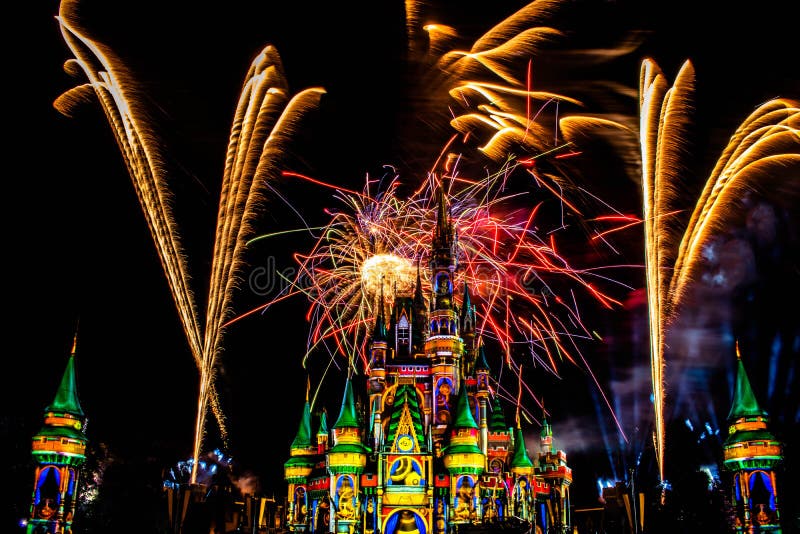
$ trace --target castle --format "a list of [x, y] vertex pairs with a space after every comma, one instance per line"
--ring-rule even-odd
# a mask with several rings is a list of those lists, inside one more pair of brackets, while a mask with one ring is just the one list
[[459, 303], [454, 297], [454, 276], [457, 266], [456, 241], [444, 193], [439, 194], [436, 224], [430, 248], [431, 294], [428, 300], [423, 294], [419, 267], [413, 295], [397, 295], [387, 321], [382, 294], [369, 343], [369, 364], [366, 371], [365, 409], [358, 410], [352, 378], [346, 379], [340, 413], [329, 432], [325, 411], [318, 416], [316, 436], [312, 434], [312, 416], [308, 397], [283, 473], [288, 485], [287, 527], [293, 532], [326, 532], [376, 534], [435, 534], [516, 521], [527, 529], [535, 525], [536, 532], [571, 532], [569, 487], [573, 478], [564, 451], [552, 449], [552, 430], [545, 418], [541, 432], [541, 450], [535, 463], [529, 455], [520, 424], [507, 426], [499, 398], [490, 387], [491, 371], [485, 357], [484, 347], [476, 338], [476, 315], [466, 283]]

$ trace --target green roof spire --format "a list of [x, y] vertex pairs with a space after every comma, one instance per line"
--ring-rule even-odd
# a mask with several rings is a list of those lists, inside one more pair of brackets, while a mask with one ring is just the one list
[[353, 394], [352, 383], [349, 377], [348, 378], [345, 385], [345, 389], [340, 414], [334, 426], [335, 429], [342, 428], [357, 428], [359, 427], [356, 409]]
[[743, 364], [737, 340], [736, 345], [737, 367], [737, 373], [732, 406], [727, 420], [731, 421], [742, 417], [765, 416], [768, 413], [761, 409], [758, 403], [750, 384], [749, 379]]
[[506, 424], [504, 413], [503, 409], [501, 405], [499, 396], [495, 395], [493, 399], [491, 416], [489, 422], [489, 430], [492, 432], [507, 432], [508, 428]]
[[55, 397], [53, 401], [46, 409], [47, 412], [55, 412], [68, 413], [80, 417], [84, 416], [77, 394], [77, 389], [74, 360], [76, 354], [77, 332], [74, 337], [72, 350]]
[[459, 395], [457, 400], [456, 415], [454, 423], [454, 428], [472, 428], [477, 429], [478, 427], [471, 410], [465, 384], [462, 379], [461, 387], [459, 389]]
[[519, 425], [515, 428], [515, 437], [514, 444], [515, 450], [511, 465], [512, 468], [526, 468], [533, 467], [533, 464], [527, 453], [524, 436]]
[[297, 433], [291, 445], [291, 449], [296, 449], [309, 448], [313, 446], [311, 439], [311, 413], [309, 400], [310, 384], [310, 377], [308, 377], [307, 382], [306, 398], [300, 423]]
[[326, 412], [327, 411], [323, 410], [320, 415], [320, 419], [319, 428], [317, 434], [320, 435], [328, 435], [327, 420]]
[[312, 447], [311, 436], [311, 415], [310, 404], [308, 400], [306, 400], [304, 406], [300, 424], [296, 436], [293, 441], [291, 447], [293, 449], [299, 449]]

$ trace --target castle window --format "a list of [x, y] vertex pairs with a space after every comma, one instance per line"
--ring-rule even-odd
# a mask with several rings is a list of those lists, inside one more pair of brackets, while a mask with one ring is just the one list
[[405, 314], [401, 316], [397, 326], [397, 341], [399, 345], [408, 345], [410, 342], [410, 327], [407, 318]]

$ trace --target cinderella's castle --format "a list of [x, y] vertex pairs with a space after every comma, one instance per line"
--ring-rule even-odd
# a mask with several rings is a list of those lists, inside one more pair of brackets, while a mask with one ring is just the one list
[[378, 534], [439, 534], [466, 527], [514, 520], [546, 532], [570, 532], [569, 491], [572, 475], [563, 451], [552, 449], [552, 430], [545, 419], [541, 432], [541, 450], [535, 463], [530, 457], [520, 425], [507, 426], [499, 398], [490, 387], [490, 369], [475, 333], [475, 310], [466, 284], [459, 302], [453, 297], [457, 245], [444, 194], [440, 195], [429, 260], [432, 290], [428, 300], [423, 293], [419, 269], [413, 295], [398, 295], [387, 319], [382, 298], [369, 343], [369, 363], [366, 373], [365, 403], [355, 401], [353, 379], [346, 380], [340, 412], [330, 431], [324, 411], [316, 422], [316, 434], [312, 434], [312, 415], [307, 398], [284, 472], [288, 487], [288, 526], [292, 531]]

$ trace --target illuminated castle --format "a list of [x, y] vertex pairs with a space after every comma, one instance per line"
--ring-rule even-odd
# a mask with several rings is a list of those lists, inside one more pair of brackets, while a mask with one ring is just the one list
[[732, 474], [732, 499], [734, 510], [734, 531], [738, 533], [763, 532], [776, 533], [781, 532], [775, 469], [782, 462], [782, 445], [767, 428], [769, 420], [767, 412], [761, 409], [752, 389], [740, 355], [737, 342], [737, 373], [732, 405], [728, 418], [729, 427], [728, 436], [724, 444], [724, 468]]
[[287, 527], [294, 532], [326, 532], [376, 534], [439, 534], [470, 525], [475, 528], [503, 521], [536, 526], [536, 532], [570, 532], [569, 489], [572, 477], [564, 452], [552, 449], [552, 427], [544, 421], [537, 466], [529, 457], [521, 426], [507, 427], [499, 398], [490, 388], [490, 371], [482, 345], [476, 340], [475, 313], [466, 285], [459, 303], [453, 298], [457, 246], [444, 195], [440, 195], [430, 255], [432, 291], [428, 302], [423, 294], [419, 268], [413, 295], [397, 295], [387, 321], [382, 298], [368, 345], [370, 361], [366, 372], [363, 410], [356, 401], [352, 377], [346, 380], [340, 412], [330, 431], [325, 413], [320, 414], [316, 435], [312, 434], [312, 414], [307, 396], [298, 430], [283, 470], [288, 486]]
[[32, 455], [36, 465], [30, 511], [26, 534], [70, 534], [78, 496], [79, 468], [86, 460], [85, 454], [87, 439], [84, 433], [86, 418], [78, 400], [75, 373], [75, 342], [59, 387], [52, 403], [45, 408], [44, 425], [32, 439]]

